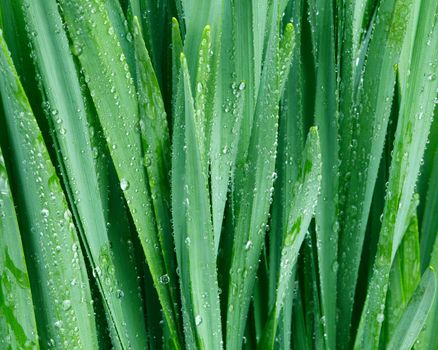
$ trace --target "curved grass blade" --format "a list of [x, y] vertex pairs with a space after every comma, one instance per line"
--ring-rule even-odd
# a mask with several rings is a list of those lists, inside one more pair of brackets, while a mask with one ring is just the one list
[[[285, 32], [279, 45], [278, 33], [274, 33], [268, 45], [268, 55], [266, 59], [254, 118], [254, 122], [247, 160], [245, 167], [236, 177], [237, 214], [230, 272], [227, 319], [227, 348], [240, 348], [244, 332], [244, 328], [263, 241], [273, 188], [276, 153], [278, 118], [278, 106], [281, 94], [289, 71], [294, 44], [294, 31], [293, 26], [290, 22], [286, 27]], [[274, 24], [278, 19], [275, 10], [272, 16]], [[277, 5], [273, 5], [275, 9]]]
[[181, 64], [184, 82], [185, 141], [184, 145], [185, 153], [184, 189], [186, 212], [186, 237], [185, 244], [187, 244], [191, 297], [197, 336], [197, 344], [200, 349], [222, 349], [222, 336], [216, 263], [216, 256], [214, 246], [214, 239], [210, 211], [210, 198], [208, 188], [207, 170], [202, 163], [202, 153], [200, 149], [200, 140], [199, 135], [201, 126], [196, 122], [194, 104], [190, 84], [190, 78], [187, 63], [184, 54], [181, 54]]
[[364, 348], [374, 347], [378, 345], [382, 321], [383, 308], [385, 303], [389, 272], [396, 252], [401, 241], [409, 220], [410, 205], [428, 135], [432, 120], [438, 83], [437, 79], [433, 79], [438, 63], [436, 53], [438, 49], [438, 26], [436, 20], [438, 5], [433, 2], [423, 1], [420, 10], [420, 16], [422, 20], [417, 27], [416, 36], [410, 67], [411, 73], [407, 81], [406, 94], [402, 98], [398, 124], [394, 142], [393, 157], [391, 165], [382, 226], [372, 275], [369, 285], [365, 306], [363, 310], [358, 333], [355, 344], [355, 348]]
[[14, 182], [21, 228], [24, 240], [24, 245], [35, 307], [41, 347], [75, 347], [89, 349], [97, 348], [96, 329], [90, 291], [83, 256], [79, 244], [74, 224], [55, 171], [24, 91], [18, 78], [3, 37], [0, 32], [0, 88], [5, 114], [2, 128], [11, 148], [10, 153], [10, 161], [14, 164], [20, 164], [20, 167], [11, 167], [10, 172]]
[[437, 284], [435, 272], [432, 268], [428, 268], [425, 272], [418, 287], [415, 291], [395, 330], [387, 349], [390, 350], [408, 350], [413, 347], [430, 311], [436, 294]]
[[[30, 285], [17, 219], [4, 161], [2, 153], [0, 148], [0, 347], [4, 348], [39, 349], [38, 336]], [[4, 117], [0, 113], [0, 118]]]
[[349, 171], [344, 175], [348, 191], [343, 206], [340, 210], [342, 213], [339, 240], [338, 299], [339, 317], [338, 334], [340, 341], [349, 344], [351, 321], [357, 277], [365, 232], [380, 160], [383, 148], [390, 111], [395, 81], [394, 66], [398, 61], [406, 28], [405, 18], [409, 13], [412, 0], [387, 0], [380, 3], [376, 16], [379, 20], [373, 21], [372, 34], [368, 47], [364, 71], [360, 79], [361, 83], [353, 107], [353, 135], [350, 148], [351, 156], [347, 159]]
[[61, 6], [73, 43], [80, 48], [78, 55], [105, 135], [120, 182], [120, 186], [123, 191], [142, 245], [163, 309], [170, 333], [176, 348], [181, 348], [181, 340], [178, 319], [177, 301], [172, 298], [178, 282], [170, 279], [168, 269], [169, 265], [162, 254], [164, 238], [159, 236], [160, 231], [157, 232], [145, 168], [139, 129], [138, 103], [135, 89], [128, 64], [117, 58], [124, 57], [113, 27], [109, 21], [108, 15], [101, 0], [97, 2], [86, 0], [76, 3], [65, 0], [60, 0]]
[[135, 270], [125, 262], [131, 261], [127, 245], [126, 228], [119, 230], [118, 235], [124, 237], [125, 243], [111, 236], [110, 227], [124, 221], [120, 215], [118, 219], [108, 218], [108, 210], [105, 203], [107, 195], [100, 192], [103, 185], [99, 178], [105, 177], [105, 172], [99, 172], [95, 163], [98, 151], [91, 146], [91, 130], [93, 126], [89, 125], [89, 113], [66, 35], [61, 26], [63, 26], [56, 1], [26, 1], [23, 7], [36, 65], [41, 77], [41, 84], [46, 103], [45, 111], [53, 132], [55, 144], [58, 148], [58, 159], [62, 166], [65, 183], [74, 214], [80, 224], [80, 229], [90, 260], [92, 268], [96, 271], [95, 275], [101, 292], [105, 300], [105, 304], [114, 333], [113, 342], [119, 343], [123, 348], [136, 347], [144, 347], [146, 343], [146, 332], [142, 312], [141, 301], [136, 292], [138, 287]]
[[270, 315], [261, 341], [259, 345], [259, 349], [273, 349], [277, 326], [281, 312], [283, 308], [288, 287], [290, 286], [290, 280], [293, 268], [298, 258], [298, 254], [316, 207], [321, 184], [321, 152], [317, 128], [312, 127], [309, 132], [300, 171], [299, 176], [293, 187], [292, 193], [292, 200], [289, 213], [281, 251], [280, 265], [277, 278], [275, 305], [270, 311]]

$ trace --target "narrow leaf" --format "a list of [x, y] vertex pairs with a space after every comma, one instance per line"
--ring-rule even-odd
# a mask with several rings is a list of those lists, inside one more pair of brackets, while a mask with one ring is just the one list
[[0, 33], [0, 90], [5, 114], [2, 123], [2, 138], [6, 137], [11, 147], [10, 154], [11, 163], [21, 165], [9, 169], [10, 177], [14, 179], [14, 183], [23, 241], [28, 266], [40, 342], [42, 347], [68, 347], [97, 348], [97, 342], [95, 320], [91, 300], [91, 294], [83, 257], [71, 213], [67, 206], [59, 181], [26, 96], [19, 80], [1, 32]]

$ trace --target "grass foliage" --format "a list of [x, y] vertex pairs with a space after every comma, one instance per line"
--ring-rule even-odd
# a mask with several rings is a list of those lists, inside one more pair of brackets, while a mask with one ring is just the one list
[[437, 281], [438, 259], [438, 101], [438, 3], [434, 0], [265, 0], [1, 0], [0, 9], [0, 349], [332, 349], [438, 349], [438, 314]]

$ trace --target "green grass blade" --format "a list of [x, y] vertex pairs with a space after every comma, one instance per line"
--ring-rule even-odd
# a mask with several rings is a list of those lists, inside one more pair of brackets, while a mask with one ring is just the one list
[[[384, 337], [380, 340], [388, 342], [392, 337], [395, 329], [412, 295], [420, 282], [421, 277], [420, 268], [420, 253], [417, 216], [415, 212], [410, 219], [410, 223], [405, 233], [401, 244], [396, 256], [391, 270], [387, 301], [385, 312], [385, 324], [383, 325]], [[418, 197], [413, 199], [418, 201]]]
[[[172, 84], [172, 99], [173, 105], [172, 103], [173, 108], [179, 107], [175, 100], [179, 92], [181, 83], [180, 84], [181, 76], [181, 68], [180, 55], [183, 51], [183, 44], [179, 25], [178, 20], [174, 17], [172, 20], [172, 77], [173, 75]], [[176, 115], [175, 111], [172, 109], [172, 116]]]
[[[141, 31], [137, 17], [134, 17], [134, 31], [135, 53], [137, 67], [140, 125], [144, 156], [144, 163], [147, 173], [157, 228], [162, 246], [162, 252], [168, 275], [172, 281], [177, 281], [176, 264], [174, 252], [174, 244], [171, 225], [171, 216], [170, 181], [169, 177], [170, 167], [169, 161], [171, 152], [170, 147], [170, 139], [166, 113], [159, 85], [147, 50], [141, 35]], [[178, 300], [176, 289], [172, 287], [171, 291], [173, 300]]]
[[[234, 11], [233, 15], [234, 19], [233, 23], [235, 42], [235, 65], [236, 81], [241, 81], [245, 82], [245, 88], [243, 92], [244, 103], [242, 120], [239, 135], [239, 141], [237, 155], [237, 165], [240, 166], [245, 162], [250, 139], [258, 88], [260, 83], [263, 52], [264, 30], [266, 23], [267, 2], [261, 2], [253, 1], [249, 2], [235, 1], [232, 7]], [[249, 61], [254, 62], [254, 64], [248, 64]]]
[[429, 268], [425, 272], [418, 287], [412, 297], [395, 330], [387, 349], [392, 350], [410, 350], [415, 344], [417, 337], [421, 330], [431, 309], [435, 296], [437, 287], [437, 283], [434, 269]]
[[[4, 161], [2, 153], [0, 148], [0, 269], [1, 273], [0, 278], [0, 347], [5, 348], [39, 349], [38, 336], [30, 285], [17, 219]], [[4, 117], [0, 113], [0, 118]]]
[[240, 133], [246, 87], [246, 82], [238, 80], [236, 70], [238, 57], [226, 53], [236, 51], [237, 30], [236, 15], [236, 8], [237, 4], [232, 4], [231, 1], [226, 1], [224, 5], [224, 17], [222, 25], [223, 29], [221, 47], [223, 53], [220, 58], [220, 65], [219, 70], [221, 74], [217, 76], [217, 83], [219, 87], [217, 92], [214, 118], [211, 124], [210, 153], [212, 209], [216, 251], [219, 245], [229, 185], [233, 180], [234, 176], [235, 164]]
[[[252, 290], [265, 231], [267, 217], [272, 196], [275, 165], [278, 121], [278, 106], [282, 90], [289, 71], [294, 43], [293, 25], [289, 23], [286, 27], [284, 35], [279, 45], [278, 33], [273, 33], [268, 45], [268, 53], [259, 93], [259, 97], [255, 112], [254, 121], [247, 160], [245, 167], [236, 177], [236, 187], [238, 203], [230, 276], [227, 317], [227, 348], [239, 348], [241, 344]], [[276, 4], [272, 15], [273, 23], [277, 21]]]
[[181, 62], [180, 55], [184, 52], [177, 20], [174, 18], [172, 22], [172, 59], [173, 63], [172, 67], [173, 73], [176, 79], [173, 79], [173, 107], [172, 162], [171, 192], [172, 204], [172, 216], [174, 240], [179, 272], [179, 277], [181, 296], [184, 335], [186, 348], [191, 350], [197, 348], [196, 339], [196, 329], [194, 317], [192, 301], [190, 291], [190, 280], [189, 263], [187, 239], [187, 229], [185, 219], [187, 212], [185, 202], [186, 195], [184, 190], [185, 178], [185, 170], [186, 158], [184, 149], [185, 141], [185, 134], [184, 130], [185, 116], [184, 83], [181, 68]]
[[280, 314], [283, 308], [287, 291], [291, 276], [292, 271], [298, 257], [298, 253], [303, 242], [316, 206], [321, 184], [321, 153], [317, 128], [312, 127], [309, 132], [308, 138], [305, 149], [299, 176], [292, 190], [293, 195], [281, 252], [280, 266], [278, 274], [275, 305], [271, 310], [267, 326], [259, 347], [261, 349], [273, 349], [276, 330]]
[[426, 182], [427, 186], [426, 194], [424, 200], [424, 209], [421, 227], [421, 238], [420, 242], [421, 258], [421, 265], [422, 271], [428, 266], [437, 232], [438, 232], [438, 215], [434, 214], [438, 211], [438, 110], [435, 106], [435, 114], [434, 119], [429, 137], [429, 144], [425, 156], [426, 164], [430, 166], [429, 175], [426, 169], [422, 169], [422, 175], [428, 175]]
[[[421, 349], [432, 349], [437, 348], [438, 344], [438, 337], [436, 337], [438, 329], [438, 298], [436, 293], [435, 298], [431, 307], [431, 311], [429, 314], [423, 329], [419, 336], [416, 344], [416, 348]], [[434, 273], [437, 278], [438, 258], [438, 238], [436, 238], [431, 257], [430, 265]], [[438, 237], [438, 231], [437, 231], [436, 237]]]
[[211, 67], [213, 76], [217, 74], [216, 70], [221, 49], [220, 48], [222, 10], [222, 1], [204, 1], [200, 2], [196, 0], [181, 0], [183, 6], [185, 26], [186, 29], [184, 43], [184, 51], [187, 58], [189, 70], [192, 74], [192, 87], [193, 89], [196, 76], [193, 72], [197, 72], [198, 66], [198, 51], [201, 44], [203, 31], [206, 25], [210, 26], [213, 34], [212, 41], [212, 46], [215, 64]]
[[213, 230], [210, 213], [210, 200], [208, 188], [207, 170], [202, 162], [202, 155], [199, 136], [202, 126], [197, 123], [195, 116], [195, 112], [186, 57], [181, 53], [181, 63], [184, 81], [185, 121], [185, 183], [184, 187], [186, 211], [186, 230], [187, 235], [185, 243], [188, 247], [188, 252], [191, 294], [198, 346], [201, 349], [222, 349], [222, 337], [216, 264]]
[[325, 1], [315, 1], [315, 9], [319, 14], [311, 12], [314, 16], [315, 38], [315, 55], [317, 71], [316, 76], [315, 123], [318, 127], [321, 141], [322, 171], [321, 194], [322, 199], [318, 204], [315, 215], [319, 271], [321, 307], [324, 323], [325, 348], [336, 350], [336, 315], [337, 251], [339, 223], [337, 218], [338, 202], [338, 161], [339, 154], [337, 116], [337, 98], [335, 41], [334, 14], [333, 3]]
[[349, 162], [349, 171], [345, 174], [346, 178], [348, 191], [345, 201], [340, 209], [343, 214], [339, 239], [338, 301], [339, 315], [339, 340], [349, 344], [349, 333], [358, 271], [364, 236], [381, 155], [383, 148], [395, 82], [394, 66], [399, 58], [406, 26], [404, 17], [409, 13], [411, 0], [386, 0], [381, 2], [376, 14], [379, 20], [374, 22], [371, 39], [368, 48], [364, 70], [354, 106], [353, 134]]
[[61, 7], [74, 45], [80, 48], [77, 54], [85, 73], [86, 78], [111, 154], [122, 188], [150, 268], [151, 272], [175, 346], [180, 349], [180, 331], [178, 325], [178, 312], [175, 306], [176, 300], [172, 300], [172, 289], [177, 288], [177, 281], [170, 280], [161, 249], [163, 240], [156, 228], [144, 163], [144, 159], [138, 127], [139, 119], [136, 93], [128, 64], [123, 62], [123, 54], [113, 27], [110, 22], [102, 2], [97, 3], [87, 0], [81, 1], [82, 5], [62, 0]]
[[96, 329], [89, 285], [83, 257], [74, 225], [56, 174], [40, 132], [14, 67], [2, 35], [0, 35], [0, 88], [5, 114], [2, 129], [2, 138], [7, 136], [10, 146], [10, 161], [21, 166], [11, 168], [10, 175], [14, 180], [21, 229], [23, 233], [25, 253], [28, 258], [27, 264], [30, 269], [30, 277], [41, 347], [79, 347], [93, 349], [97, 347]]
[[211, 28], [209, 24], [203, 29], [199, 51], [196, 79], [195, 83], [196, 87], [194, 103], [195, 113], [194, 117], [197, 126], [196, 130], [197, 130], [196, 134], [199, 146], [201, 161], [205, 171], [207, 169], [208, 163], [209, 141], [210, 135], [207, 135], [210, 128], [207, 121], [207, 118], [211, 119], [211, 115], [207, 116], [209, 113], [212, 105], [214, 102], [215, 86], [215, 81], [211, 75], [212, 65], [214, 65], [211, 38]]
[[359, 332], [356, 339], [355, 347], [370, 347], [378, 345], [383, 310], [381, 306], [385, 304], [386, 293], [390, 268], [408, 222], [411, 201], [432, 120], [438, 81], [430, 78], [435, 74], [438, 61], [435, 53], [438, 49], [438, 26], [435, 19], [438, 9], [437, 3], [424, 1], [420, 9], [420, 15], [423, 19], [417, 28], [416, 39], [410, 66], [411, 72], [407, 82], [406, 94], [402, 98], [398, 124], [394, 142], [393, 157], [390, 172], [383, 220], [372, 277], [369, 283], [368, 293], [359, 328]]
[[302, 32], [300, 23], [303, 10], [303, 5], [298, 1], [293, 4], [287, 11], [286, 18], [290, 15], [295, 28], [295, 39], [296, 43], [293, 55], [292, 66], [286, 85], [280, 112], [279, 127], [279, 134], [276, 169], [278, 177], [274, 184], [275, 189], [271, 214], [271, 228], [269, 238], [269, 309], [274, 305], [276, 292], [275, 292], [278, 276], [278, 271], [280, 264], [280, 257], [283, 238], [283, 234], [289, 213], [292, 199], [292, 193], [289, 188], [296, 180], [298, 175], [305, 142], [305, 129], [303, 115], [303, 103], [304, 97], [301, 91], [303, 87], [302, 48], [301, 50]]
[[118, 0], [104, 0], [108, 15], [110, 21], [121, 47], [127, 63], [129, 67], [129, 70], [135, 81], [136, 77], [136, 63], [134, 49], [133, 36], [128, 27], [128, 23]]
[[139, 19], [140, 26], [142, 29], [143, 36], [154, 67], [158, 81], [163, 88], [165, 87], [164, 76], [167, 68], [166, 54], [168, 37], [170, 30], [168, 23], [173, 10], [173, 1], [141, 0], [130, 0], [132, 15], [137, 16]]
[[[107, 222], [117, 224], [105, 214], [108, 209], [105, 204], [107, 194], [100, 193], [101, 182], [98, 178], [98, 170], [95, 165], [96, 151], [91, 147], [89, 118], [87, 114], [87, 108], [73, 58], [65, 32], [61, 30], [63, 24], [55, 1], [39, 1], [25, 2], [23, 9], [29, 31], [36, 34], [29, 36], [33, 45], [33, 52], [35, 56], [35, 63], [40, 74], [42, 87], [46, 102], [45, 111], [50, 124], [54, 130], [53, 137], [59, 153], [59, 161], [62, 166], [65, 183], [73, 207], [73, 211], [78, 220], [92, 268], [101, 273], [96, 273], [98, 285], [104, 297], [109, 314], [108, 318], [116, 331], [113, 341], [120, 343], [123, 347], [136, 346], [143, 347], [146, 343], [146, 332], [142, 315], [141, 302], [136, 293], [128, 292], [137, 289], [137, 284], [135, 270], [124, 262], [130, 260], [127, 245], [111, 238]], [[99, 177], [104, 177], [105, 172], [100, 172]], [[117, 221], [124, 221], [120, 217]]]

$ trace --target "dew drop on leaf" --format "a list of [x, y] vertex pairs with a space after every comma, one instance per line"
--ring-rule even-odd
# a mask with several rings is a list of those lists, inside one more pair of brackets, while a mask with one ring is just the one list
[[127, 179], [123, 178], [122, 180], [121, 178], [120, 184], [120, 188], [123, 190], [121, 191], [126, 191], [129, 187], [129, 183]]

